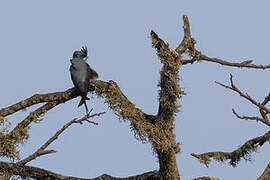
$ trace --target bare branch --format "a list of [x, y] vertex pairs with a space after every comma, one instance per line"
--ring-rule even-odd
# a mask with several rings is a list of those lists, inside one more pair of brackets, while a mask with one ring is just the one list
[[[186, 52], [187, 49], [192, 49], [190, 50], [194, 49], [194, 44], [195, 46], [196, 42], [191, 36], [191, 34], [189, 22], [187, 15], [184, 15], [183, 18], [184, 26], [183, 24], [184, 34], [184, 38], [180, 44], [175, 50], [179, 55], [181, 55]], [[184, 64], [187, 64], [187, 61], [186, 63]], [[188, 63], [192, 63], [190, 62], [188, 62]]]
[[270, 92], [265, 98], [263, 102], [262, 101], [262, 105], [266, 105], [270, 100]]
[[71, 177], [62, 175], [43, 169], [31, 166], [27, 166], [19, 165], [15, 163], [1, 162], [0, 160], [0, 172], [8, 173], [6, 172], [8, 172], [14, 175], [16, 175], [20, 176], [24, 178], [45, 179], [64, 180], [150, 180], [148, 179], [155, 180], [160, 180], [159, 173], [158, 171], [152, 171], [144, 173], [139, 175], [122, 178], [113, 177], [106, 174], [104, 174], [100, 176], [99, 177], [86, 179], [86, 178]]
[[256, 101], [247, 94], [245, 94], [234, 85], [232, 78], [233, 77], [231, 73], [230, 75], [230, 80], [231, 86], [224, 85], [224, 84], [217, 82], [216, 83], [224, 87], [232, 90], [236, 92], [241, 96], [248, 100], [249, 101], [253, 104], [260, 108], [261, 109], [262, 109], [268, 113], [270, 113], [270, 110], [268, 108]]
[[189, 50], [188, 53], [193, 59], [188, 61], [182, 61], [182, 63], [183, 65], [193, 63], [196, 61], [205, 61], [212, 62], [227, 66], [236, 67], [252, 68], [259, 69], [269, 69], [270, 67], [270, 65], [259, 65], [251, 64], [252, 62], [252, 60], [247, 60], [239, 63], [235, 63], [223, 60], [216, 58], [212, 58], [207, 56], [203, 54], [195, 48], [196, 41], [191, 37], [191, 34], [190, 27], [188, 18], [185, 14], [183, 17], [184, 24], [183, 29], [184, 27], [184, 38], [180, 44], [176, 49], [175, 51], [181, 55], [184, 53], [186, 53], [186, 50]]
[[189, 23], [188, 16], [187, 15], [183, 15], [183, 20], [184, 24], [183, 28], [184, 30], [184, 34], [185, 38], [191, 37], [191, 32]]
[[203, 61], [202, 60], [210, 62], [214, 62], [222, 65], [234, 67], [246, 68], [263, 69], [269, 69], [270, 67], [270, 65], [259, 65], [251, 64], [252, 62], [252, 60], [247, 60], [239, 63], [235, 63], [223, 60], [216, 58], [211, 58], [207, 56], [196, 50], [192, 51], [194, 52], [190, 52], [190, 54], [191, 56], [199, 61]]
[[187, 60], [182, 59], [184, 60], [181, 60], [181, 64], [183, 65], [188, 64], [192, 64], [198, 60], [193, 59]]
[[245, 116], [241, 116], [238, 114], [237, 113], [234, 109], [232, 109], [233, 113], [233, 115], [234, 113], [236, 117], [240, 119], [249, 120], [254, 120], [259, 121], [269, 126], [270, 126], [270, 122], [268, 120], [261, 118], [257, 117]]
[[[269, 122], [268, 116], [267, 115], [267, 111], [266, 113], [263, 109], [259, 108], [259, 111], [263, 119], [267, 122]], [[264, 101], [261, 103], [264, 107], [270, 100], [270, 92], [265, 98]]]
[[232, 152], [209, 152], [201, 154], [199, 154], [191, 153], [192, 156], [198, 159], [208, 167], [208, 166], [210, 163], [210, 158], [212, 158], [220, 162], [224, 162], [226, 160], [230, 159], [230, 164], [235, 167], [242, 157], [243, 158], [247, 160], [250, 160], [248, 155], [252, 152], [256, 150], [258, 146], [262, 146], [265, 142], [270, 140], [270, 131], [268, 131], [262, 136], [257, 137], [249, 140], [243, 145], [237, 149]]
[[39, 150], [37, 151], [33, 154], [22, 160], [16, 163], [16, 164], [20, 165], [24, 165], [29, 162], [35, 159], [40, 156], [48, 154], [56, 153], [56, 151], [54, 150], [42, 150], [44, 151]]
[[87, 119], [92, 118], [96, 116], [99, 116], [105, 113], [106, 112], [102, 112], [90, 115], [91, 111], [92, 113], [92, 108], [90, 112], [90, 113], [86, 115], [80, 119], [77, 120], [76, 118], [72, 120], [66, 124], [59, 130], [45, 143], [35, 152], [31, 155], [24, 159], [16, 163], [19, 165], [24, 165], [29, 162], [33, 160], [42, 155], [44, 155], [50, 153], [54, 153], [57, 151], [51, 150], [45, 151], [45, 150], [51, 143], [57, 139], [60, 134], [64, 131], [71, 125], [75, 123], [77, 123], [82, 124], [84, 120], [85, 121], [86, 121], [93, 124], [98, 125], [98, 123], [89, 120]]
[[[243, 116], [238, 115], [234, 109], [232, 109], [233, 113], [240, 119], [250, 120], [254, 120], [259, 121], [269, 126], [270, 126], [270, 121], [268, 119], [267, 114], [269, 111], [269, 109], [268, 108], [264, 106], [267, 102], [269, 97], [268, 98], [269, 94], [265, 99], [264, 102], [260, 104], [260, 103], [256, 101], [247, 94], [244, 93], [235, 86], [232, 78], [233, 78], [232, 74], [230, 74], [230, 86], [222, 84], [223, 83], [215, 82], [218, 84], [228, 89], [230, 89], [236, 92], [241, 96], [248, 100], [253, 104], [259, 107], [260, 112], [262, 116], [262, 118], [257, 117]], [[264, 112], [265, 111], [267, 112]]]

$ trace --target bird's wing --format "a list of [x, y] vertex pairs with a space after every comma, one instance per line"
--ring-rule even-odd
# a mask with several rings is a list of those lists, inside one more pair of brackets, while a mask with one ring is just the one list
[[90, 65], [86, 63], [87, 64], [87, 68], [88, 78], [89, 76], [90, 80], [97, 79], [98, 77], [98, 73], [93, 69], [89, 66]]

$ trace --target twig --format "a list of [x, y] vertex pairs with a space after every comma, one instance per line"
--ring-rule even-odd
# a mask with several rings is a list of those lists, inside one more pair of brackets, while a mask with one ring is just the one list
[[234, 109], [232, 109], [234, 115], [240, 119], [250, 120], [254, 120], [259, 121], [269, 126], [270, 126], [270, 121], [268, 120], [267, 113], [269, 113], [270, 111], [267, 107], [263, 106], [269, 101], [269, 98], [270, 94], [267, 96], [263, 102], [264, 103], [260, 103], [256, 101], [247, 94], [245, 94], [240, 90], [237, 88], [233, 82], [233, 77], [231, 73], [230, 76], [230, 86], [222, 84], [223, 83], [216, 82], [216, 83], [225, 88], [230, 89], [236, 92], [241, 96], [250, 101], [250, 102], [258, 107], [259, 107], [260, 112], [262, 116], [262, 118], [259, 117], [243, 116], [238, 115]]
[[207, 56], [196, 50], [194, 52], [190, 53], [191, 56], [196, 59], [200, 61], [202, 60], [212, 62], [214, 62], [222, 65], [234, 67], [242, 67], [249, 68], [262, 69], [266, 69], [270, 68], [270, 65], [259, 65], [251, 64], [252, 62], [252, 60], [247, 60], [239, 63], [235, 63], [223, 60], [216, 58], [211, 58]]
[[92, 113], [92, 108], [90, 112], [90, 113], [86, 115], [80, 119], [76, 119], [76, 118], [72, 120], [66, 124], [59, 130], [46, 142], [35, 152], [31, 155], [24, 159], [16, 163], [19, 165], [24, 165], [29, 162], [33, 160], [42, 155], [48, 154], [50, 153], [54, 153], [57, 151], [51, 150], [45, 150], [51, 143], [57, 139], [60, 134], [64, 131], [71, 125], [75, 123], [77, 123], [82, 124], [84, 120], [85, 121], [86, 121], [93, 124], [98, 125], [98, 123], [88, 120], [88, 118], [92, 118], [96, 116], [99, 116], [105, 113], [106, 112], [102, 112], [90, 115], [91, 111]]
[[260, 118], [255, 116], [251, 117], [253, 116], [241, 116], [238, 114], [237, 113], [234, 109], [232, 109], [233, 113], [237, 118], [247, 120], [254, 120], [259, 121], [269, 126], [270, 126], [270, 122], [266, 119]]
[[235, 63], [223, 60], [216, 58], [212, 58], [207, 56], [203, 54], [195, 48], [195, 46], [196, 42], [194, 38], [192, 38], [191, 33], [189, 21], [187, 16], [185, 15], [183, 16], [184, 26], [183, 24], [184, 32], [184, 38], [180, 44], [176, 49], [175, 51], [181, 55], [184, 53], [187, 53], [194, 59], [186, 61], [182, 61], [183, 63], [182, 62], [183, 65], [187, 64], [191, 64], [195, 62], [196, 61], [205, 61], [212, 62], [227, 66], [236, 67], [254, 68], [257, 69], [266, 69], [270, 68], [270, 65], [259, 65], [251, 64], [252, 62], [252, 60], [247, 60], [239, 63]]
[[[269, 120], [267, 114], [263, 109], [259, 108], [260, 113], [263, 118], [264, 119], [269, 122]], [[263, 102], [261, 104], [265, 106], [270, 100], [270, 92], [265, 98]]]
[[230, 75], [230, 80], [231, 86], [224, 85], [224, 84], [217, 82], [216, 83], [224, 87], [232, 90], [236, 92], [241, 96], [248, 100], [249, 101], [253, 104], [260, 108], [261, 109], [262, 109], [268, 113], [270, 113], [270, 110], [268, 108], [256, 101], [247, 94], [245, 94], [234, 85], [232, 78], [233, 77], [231, 73]]
[[270, 92], [265, 98], [263, 102], [262, 101], [262, 105], [266, 105], [270, 100]]

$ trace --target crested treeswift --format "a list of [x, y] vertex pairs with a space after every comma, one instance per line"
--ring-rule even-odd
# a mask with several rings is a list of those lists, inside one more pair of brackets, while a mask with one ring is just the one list
[[70, 68], [71, 78], [74, 85], [76, 89], [81, 97], [81, 99], [78, 105], [79, 108], [83, 103], [85, 106], [86, 112], [88, 115], [88, 108], [86, 102], [86, 100], [90, 100], [89, 99], [87, 96], [87, 89], [89, 85], [90, 81], [98, 78], [98, 75], [96, 71], [92, 69], [86, 61], [88, 58], [88, 54], [87, 47], [85, 46], [79, 51], [75, 51], [73, 54], [73, 58], [70, 60], [71, 64]]

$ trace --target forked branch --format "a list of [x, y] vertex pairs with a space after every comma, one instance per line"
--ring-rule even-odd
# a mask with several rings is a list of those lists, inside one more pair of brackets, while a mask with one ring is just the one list
[[232, 111], [233, 113], [237, 118], [247, 120], [252, 120], [259, 121], [265, 124], [270, 127], [270, 121], [267, 120], [269, 119], [262, 118], [255, 116], [240, 116], [233, 108]]
[[20, 165], [24, 165], [29, 162], [33, 160], [42, 155], [48, 154], [50, 153], [54, 153], [57, 151], [51, 150], [45, 150], [49, 145], [57, 139], [59, 135], [63, 132], [70, 126], [75, 123], [77, 123], [81, 124], [85, 121], [89, 123], [91, 123], [95, 125], [97, 125], [99, 124], [93, 121], [90, 121], [89, 118], [93, 118], [94, 117], [99, 116], [105, 113], [105, 112], [96, 113], [91, 115], [92, 109], [91, 110], [88, 114], [83, 117], [79, 119], [76, 119], [76, 118], [72, 120], [66, 124], [58, 131], [45, 143], [35, 152], [26, 158], [16, 163], [16, 164]]
[[270, 111], [267, 107], [260, 103], [256, 101], [247, 94], [245, 94], [234, 85], [233, 81], [232, 77], [233, 78], [232, 74], [230, 74], [230, 86], [222, 84], [223, 83], [215, 82], [218, 84], [223, 87], [228, 88], [226, 89], [230, 89], [238, 93], [239, 95], [243, 97], [249, 101], [253, 104], [260, 108], [261, 109], [267, 112], [268, 113], [270, 113]]
[[180, 54], [178, 55], [182, 55], [183, 53], [187, 53], [188, 55], [192, 57], [192, 59], [188, 60], [181, 60], [182, 65], [188, 64], [192, 64], [197, 61], [205, 61], [217, 63], [226, 66], [236, 67], [245, 68], [264, 69], [268, 69], [270, 68], [270, 64], [268, 65], [260, 65], [252, 64], [252, 60], [247, 60], [240, 62], [232, 62], [224, 60], [217, 58], [212, 58], [205, 55], [195, 48], [196, 40], [191, 36], [191, 32], [188, 18], [185, 14], [183, 17], [184, 24], [183, 29], [184, 27], [184, 38], [180, 45], [176, 48], [176, 52]]

